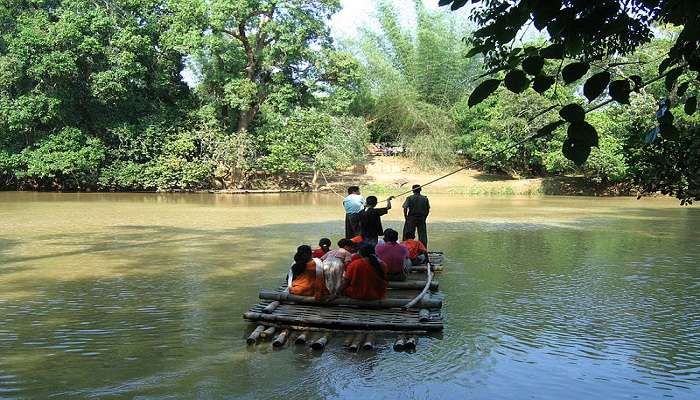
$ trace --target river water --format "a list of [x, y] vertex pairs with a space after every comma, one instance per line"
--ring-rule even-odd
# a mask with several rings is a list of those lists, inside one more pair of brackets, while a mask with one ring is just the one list
[[[700, 208], [680, 207], [673, 199], [511, 198], [430, 197], [433, 208], [429, 226], [431, 248], [447, 253], [446, 270], [439, 278], [445, 297], [445, 331], [441, 336], [420, 338], [415, 354], [393, 352], [388, 344], [373, 352], [347, 353], [333, 340], [323, 353], [292, 346], [274, 351], [268, 343], [249, 348], [244, 342], [251, 327], [240, 316], [256, 301], [259, 288], [274, 288], [280, 283], [296, 246], [326, 236], [336, 241], [342, 232], [342, 209], [336, 196], [311, 194], [250, 195], [209, 195], [0, 193], [0, 399], [57, 398], [271, 398], [302, 399], [329, 398], [566, 399], [700, 398]], [[400, 228], [401, 210], [395, 206], [384, 225]]]

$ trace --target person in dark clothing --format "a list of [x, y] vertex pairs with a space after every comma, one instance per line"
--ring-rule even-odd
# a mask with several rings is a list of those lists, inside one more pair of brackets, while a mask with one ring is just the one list
[[408, 197], [403, 204], [403, 208], [405, 220], [403, 232], [404, 232], [404, 241], [406, 232], [411, 232], [415, 234], [417, 228], [419, 240], [427, 247], [428, 241], [427, 235], [426, 220], [429, 214], [430, 206], [428, 198], [421, 194], [421, 185], [413, 185], [412, 188], [414, 194]]
[[365, 243], [373, 245], [373, 246], [377, 244], [379, 235], [383, 235], [383, 228], [381, 222], [381, 216], [387, 214], [389, 209], [391, 209], [391, 201], [394, 196], [387, 198], [387, 206], [383, 208], [376, 208], [377, 202], [377, 198], [374, 196], [369, 196], [366, 200], [366, 206], [360, 213], [360, 224], [361, 234]]

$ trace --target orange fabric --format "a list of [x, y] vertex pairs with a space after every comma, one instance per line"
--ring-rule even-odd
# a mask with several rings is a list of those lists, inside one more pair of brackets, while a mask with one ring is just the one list
[[325, 253], [323, 249], [323, 248], [320, 247], [313, 250], [312, 255], [313, 258], [321, 258]]
[[357, 235], [350, 240], [355, 244], [362, 243], [364, 239], [363, 238], [361, 235]]
[[427, 252], [427, 250], [423, 243], [418, 240], [413, 239], [409, 239], [402, 242], [402, 244], [408, 248], [409, 252], [409, 258], [412, 260], [417, 259], [418, 255], [424, 252]]
[[313, 296], [318, 299], [329, 293], [325, 286], [323, 275], [317, 277], [316, 270], [316, 262], [312, 260], [306, 265], [306, 269], [292, 281], [292, 285], [289, 290], [290, 294], [305, 296]]
[[[385, 297], [387, 289], [387, 282], [379, 276], [367, 259], [361, 258], [350, 263], [346, 268], [344, 277], [350, 281], [349, 285], [345, 291], [345, 295], [351, 298], [362, 300], [379, 300]], [[387, 269], [386, 264], [382, 262], [381, 266], [386, 275]]]

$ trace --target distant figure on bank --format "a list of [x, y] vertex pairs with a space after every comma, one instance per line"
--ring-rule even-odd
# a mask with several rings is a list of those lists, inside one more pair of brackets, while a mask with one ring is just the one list
[[421, 265], [427, 263], [428, 259], [428, 252], [426, 248], [421, 241], [415, 239], [415, 234], [412, 232], [406, 232], [404, 235], [404, 241], [401, 243], [409, 250], [409, 257], [413, 265]]
[[377, 198], [374, 196], [369, 196], [366, 202], [365, 209], [360, 212], [360, 221], [361, 235], [363, 238], [365, 243], [375, 246], [378, 241], [378, 237], [383, 234], [383, 230], [381, 222], [381, 216], [387, 214], [389, 209], [391, 209], [391, 202], [393, 196], [388, 198], [386, 207], [380, 208], [376, 208], [377, 202]]
[[350, 186], [347, 190], [348, 194], [342, 202], [346, 212], [345, 223], [345, 238], [350, 239], [360, 234], [360, 213], [363, 209], [365, 205], [365, 199], [360, 193], [360, 188], [357, 186]]
[[387, 265], [387, 276], [389, 281], [405, 281], [412, 265], [409, 256], [409, 249], [403, 245], [398, 243], [398, 232], [388, 227], [384, 232], [384, 243], [376, 245], [376, 256]]
[[288, 277], [288, 286], [290, 294], [305, 296], [314, 296], [317, 300], [328, 294], [324, 281], [323, 270], [321, 259], [312, 258], [312, 251], [310, 246], [306, 245], [298, 246]]
[[414, 194], [408, 197], [403, 204], [403, 208], [405, 221], [403, 232], [406, 239], [406, 233], [411, 232], [415, 234], [416, 228], [418, 231], [418, 238], [427, 248], [428, 242], [426, 224], [426, 220], [429, 214], [430, 208], [429, 199], [425, 196], [421, 195], [421, 185], [413, 185], [412, 188]]
[[345, 270], [345, 266], [352, 261], [352, 253], [354, 245], [352, 241], [344, 238], [338, 241], [338, 248], [330, 251], [323, 255], [321, 258], [323, 262], [323, 270], [325, 285], [332, 296], [341, 295], [340, 289], [343, 282], [343, 277]]
[[319, 242], [319, 247], [314, 250], [313, 249], [312, 256], [314, 258], [321, 258], [322, 256], [330, 251], [331, 244], [331, 240], [327, 238], [322, 238]]
[[364, 245], [359, 251], [360, 258], [352, 262], [347, 267], [343, 279], [342, 292], [347, 296], [354, 299], [365, 300], [379, 300], [385, 297], [387, 289], [387, 266], [376, 257], [373, 245]]

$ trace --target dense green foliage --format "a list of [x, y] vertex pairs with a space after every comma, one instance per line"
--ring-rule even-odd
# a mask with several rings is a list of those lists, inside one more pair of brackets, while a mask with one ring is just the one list
[[[566, 111], [567, 105], [560, 104], [560, 115], [568, 126], [567, 137], [562, 144], [562, 154], [580, 166], [601, 143], [599, 132], [585, 120], [585, 114], [613, 102], [622, 105], [630, 105], [633, 93], [643, 94], [649, 84], [663, 80], [665, 91], [659, 102], [655, 126], [645, 135], [647, 143], [653, 144], [657, 137], [661, 138], [652, 150], [644, 151], [650, 157], [639, 161], [642, 165], [647, 161], [653, 168], [633, 168], [635, 180], [650, 192], [659, 191], [677, 196], [682, 204], [700, 199], [700, 185], [698, 181], [698, 168], [695, 163], [688, 164], [687, 160], [697, 160], [697, 126], [673, 123], [679, 114], [672, 108], [681, 103], [686, 115], [693, 115], [697, 107], [697, 91], [690, 79], [683, 79], [683, 75], [700, 73], [700, 3], [694, 0], [605, 0], [593, 2], [581, 0], [534, 1], [526, 0], [512, 1], [475, 1], [477, 5], [471, 14], [471, 19], [480, 27], [468, 38], [473, 47], [469, 55], [483, 54], [488, 70], [483, 76], [491, 76], [471, 93], [469, 104], [474, 106], [491, 95], [501, 83], [512, 92], [519, 93], [531, 86], [540, 93], [546, 92], [541, 82], [571, 84], [587, 76], [582, 90], [589, 103], [594, 103], [587, 111], [580, 107], [574, 115]], [[654, 39], [654, 24], [668, 24], [679, 27], [679, 32], [664, 50], [655, 54], [660, 61], [652, 77], [644, 76], [650, 61], [636, 62], [632, 72], [623, 73], [619, 58], [632, 54]], [[552, 44], [538, 46], [524, 45], [517, 38], [519, 32], [531, 25], [539, 31], [547, 31]], [[440, 0], [439, 5], [450, 5], [453, 11], [462, 7], [468, 2], [463, 0]], [[554, 74], [545, 68], [550, 62], [560, 65]], [[549, 132], [542, 131], [541, 136], [548, 136]]]

